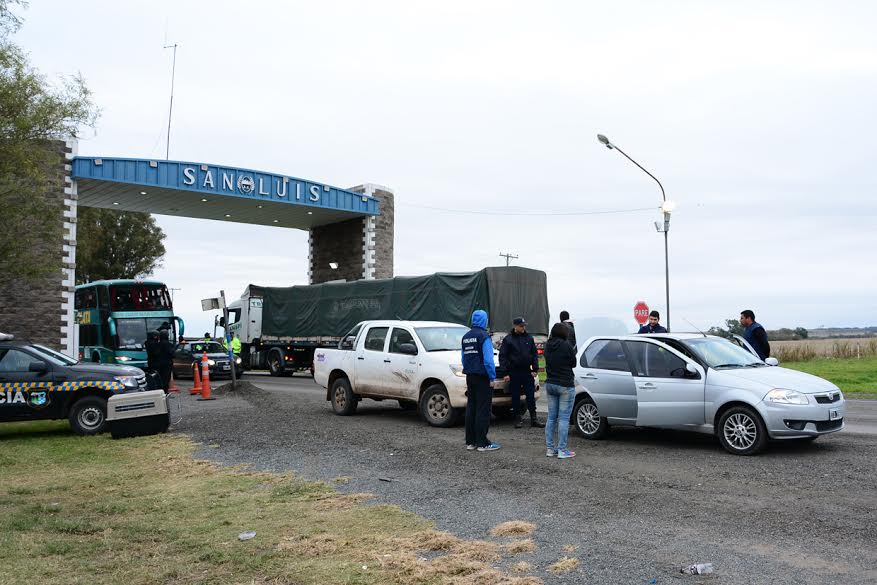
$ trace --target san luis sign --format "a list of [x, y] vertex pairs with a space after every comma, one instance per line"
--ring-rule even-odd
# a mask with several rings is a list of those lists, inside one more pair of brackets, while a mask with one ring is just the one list
[[284, 198], [288, 197], [300, 201], [304, 198], [311, 202], [318, 202], [323, 192], [331, 191], [330, 187], [313, 183], [309, 184], [286, 176], [270, 175], [263, 173], [242, 171], [237, 169], [213, 168], [206, 165], [199, 166], [182, 166], [183, 185], [208, 190], [214, 190], [228, 194], [254, 195]]

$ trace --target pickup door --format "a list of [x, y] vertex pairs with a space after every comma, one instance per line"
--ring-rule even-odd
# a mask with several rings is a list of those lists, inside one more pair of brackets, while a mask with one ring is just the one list
[[417, 382], [419, 378], [419, 363], [417, 354], [403, 353], [402, 346], [407, 344], [409, 351], [411, 346], [415, 347], [418, 353], [423, 350], [417, 344], [411, 331], [402, 327], [393, 327], [384, 361], [384, 390], [387, 396], [404, 399], [417, 400], [418, 396]]
[[385, 352], [388, 339], [389, 327], [385, 326], [370, 326], [361, 337], [361, 341], [356, 353], [353, 379], [355, 392], [359, 394], [384, 396], [385, 392], [384, 388], [386, 371], [389, 364], [384, 362], [388, 359]]

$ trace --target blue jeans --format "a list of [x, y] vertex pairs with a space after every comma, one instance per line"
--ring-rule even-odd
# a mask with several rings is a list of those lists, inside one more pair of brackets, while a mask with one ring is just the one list
[[[574, 403], [575, 395], [575, 388], [546, 383], [546, 389], [548, 401], [548, 418], [545, 429], [546, 433], [546, 448], [553, 450], [565, 450], [567, 446], [567, 440], [570, 418]], [[558, 437], [555, 443], [555, 433]]]

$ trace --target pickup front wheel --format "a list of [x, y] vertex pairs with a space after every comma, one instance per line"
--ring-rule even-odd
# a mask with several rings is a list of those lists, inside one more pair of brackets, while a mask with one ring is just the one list
[[420, 402], [420, 410], [423, 417], [430, 425], [438, 427], [451, 427], [456, 423], [458, 416], [458, 410], [452, 407], [446, 390], [442, 384], [436, 384], [427, 388], [422, 395]]
[[352, 391], [349, 381], [345, 378], [338, 378], [333, 383], [331, 388], [332, 404], [333, 411], [338, 415], [347, 416], [354, 414], [358, 405], [358, 401]]
[[106, 426], [106, 414], [107, 402], [104, 398], [97, 396], [86, 396], [75, 402], [69, 413], [69, 419], [71, 426], [76, 433], [80, 435], [94, 435], [103, 432]]

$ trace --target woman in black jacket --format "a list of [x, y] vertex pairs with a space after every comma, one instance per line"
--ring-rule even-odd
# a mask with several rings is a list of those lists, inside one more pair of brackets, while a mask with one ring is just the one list
[[549, 413], [546, 425], [546, 456], [551, 457], [556, 456], [560, 459], [575, 457], [575, 453], [567, 449], [567, 442], [570, 418], [575, 399], [575, 387], [573, 369], [576, 363], [576, 356], [573, 347], [568, 343], [569, 329], [565, 323], [557, 323], [551, 328], [551, 333], [544, 350], [546, 373], [546, 389]]

